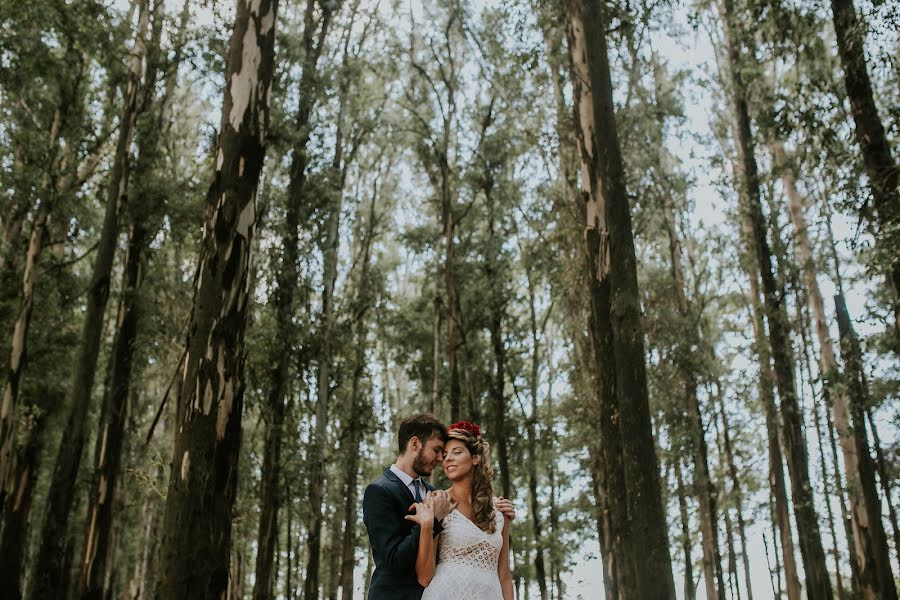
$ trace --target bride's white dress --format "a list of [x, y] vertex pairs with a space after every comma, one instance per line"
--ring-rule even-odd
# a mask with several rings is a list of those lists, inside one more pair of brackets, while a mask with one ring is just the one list
[[493, 534], [484, 532], [455, 508], [443, 521], [435, 575], [423, 594], [422, 600], [503, 600], [498, 571], [499, 557], [503, 543], [502, 532], [504, 521], [503, 514], [495, 508], [496, 529]]

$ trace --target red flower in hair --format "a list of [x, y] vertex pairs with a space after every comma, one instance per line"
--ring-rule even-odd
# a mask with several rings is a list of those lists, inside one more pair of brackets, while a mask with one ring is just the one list
[[481, 428], [476, 424], [469, 422], [465, 421], [461, 421], [450, 425], [448, 429], [459, 429], [467, 431], [478, 437], [481, 435]]

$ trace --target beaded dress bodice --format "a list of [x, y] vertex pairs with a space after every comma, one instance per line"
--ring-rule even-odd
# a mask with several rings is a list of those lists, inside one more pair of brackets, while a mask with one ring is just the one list
[[488, 533], [482, 530], [455, 508], [443, 521], [437, 564], [435, 575], [423, 595], [422, 600], [502, 600], [502, 593], [498, 573], [498, 565], [502, 544], [503, 515], [495, 509], [494, 516], [496, 525], [494, 533]]

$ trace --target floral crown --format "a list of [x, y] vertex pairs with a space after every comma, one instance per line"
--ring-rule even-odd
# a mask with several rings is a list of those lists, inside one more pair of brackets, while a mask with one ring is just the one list
[[459, 422], [452, 424], [448, 427], [448, 430], [458, 429], [466, 431], [471, 433], [477, 438], [481, 436], [481, 428], [476, 424], [470, 422], [464, 421], [459, 421]]

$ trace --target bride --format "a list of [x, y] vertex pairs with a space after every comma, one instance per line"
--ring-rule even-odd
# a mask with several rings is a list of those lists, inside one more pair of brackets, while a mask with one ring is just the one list
[[415, 569], [419, 584], [426, 588], [421, 600], [514, 600], [513, 585], [509, 564], [509, 537], [510, 521], [495, 506], [491, 480], [493, 471], [489, 463], [488, 443], [483, 440], [478, 426], [464, 421], [451, 425], [448, 429], [448, 440], [444, 448], [443, 468], [452, 485], [448, 491], [456, 507], [442, 520], [443, 529], [437, 537], [431, 535], [434, 519], [431, 496], [414, 505], [416, 514], [405, 516], [421, 526]]

